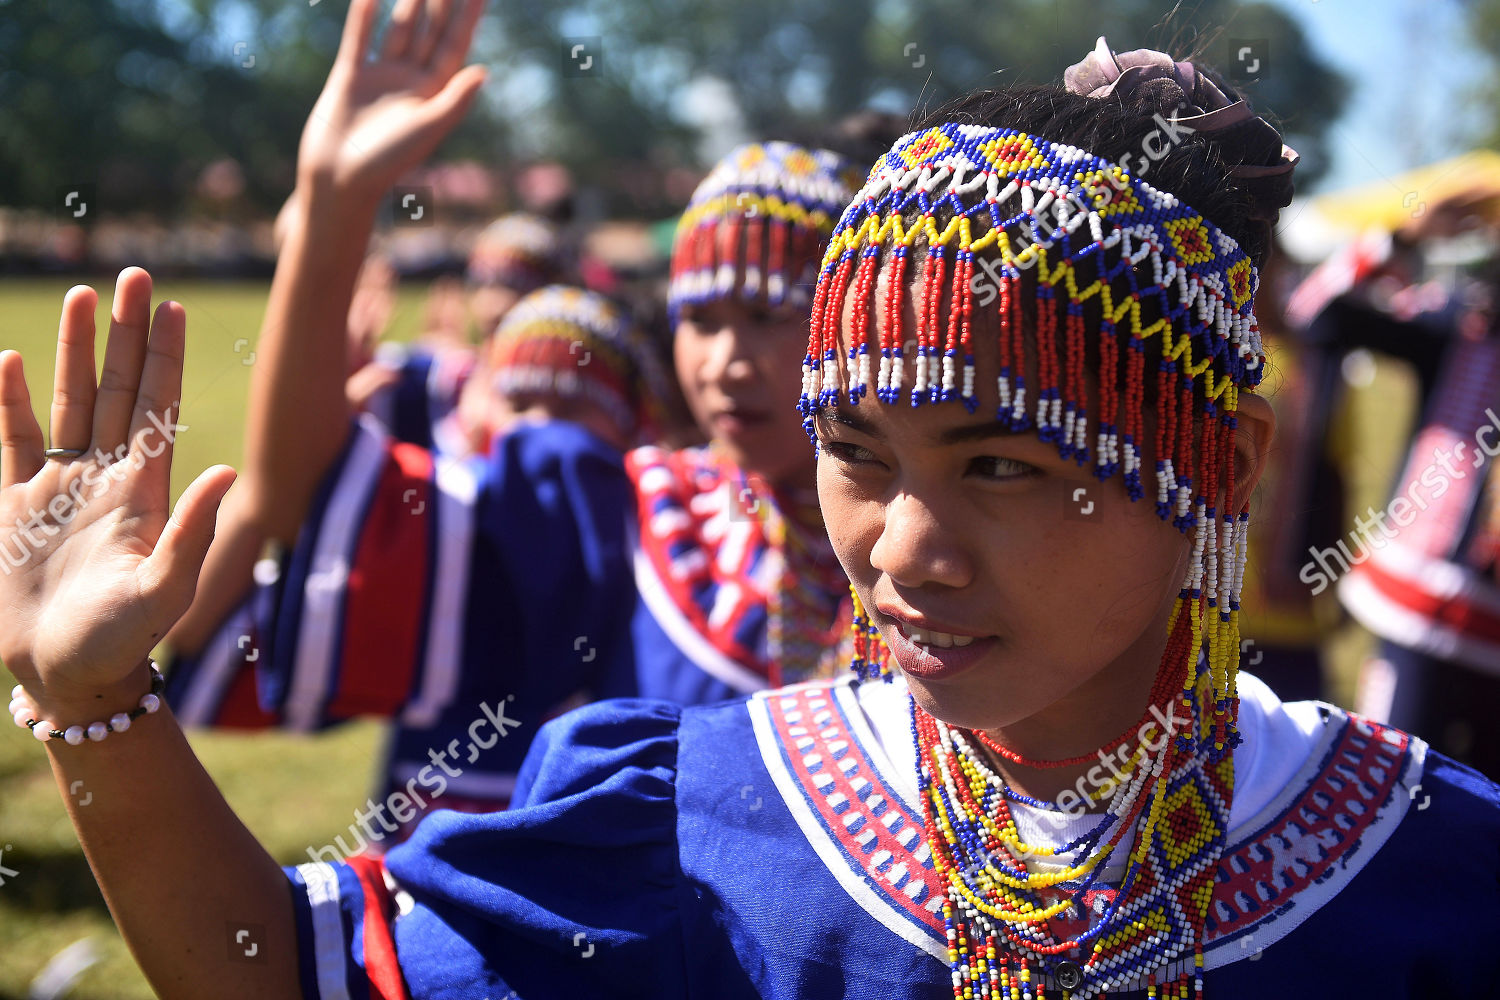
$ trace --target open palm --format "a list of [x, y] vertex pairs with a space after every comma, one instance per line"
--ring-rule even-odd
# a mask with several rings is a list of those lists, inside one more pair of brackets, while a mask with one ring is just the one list
[[341, 189], [377, 198], [406, 172], [421, 163], [462, 118], [485, 77], [481, 66], [463, 67], [484, 0], [399, 0], [379, 52], [369, 57], [377, 0], [352, 0], [336, 62], [305, 127], [300, 146], [298, 169], [302, 177], [329, 179]]
[[82, 285], [66, 294], [59, 330], [57, 369], [50, 420], [52, 446], [84, 452], [78, 457], [44, 457], [42, 431], [34, 416], [19, 353], [0, 352], [0, 588], [0, 658], [21, 682], [63, 698], [118, 682], [135, 669], [190, 603], [212, 534], [217, 505], [233, 481], [233, 471], [221, 466], [203, 473], [182, 496], [174, 514], [169, 509], [169, 480], [181, 385], [185, 316], [180, 304], [166, 302], [150, 316], [151, 278], [144, 270], [132, 268], [120, 273], [102, 377], [95, 383], [93, 316], [97, 295]]

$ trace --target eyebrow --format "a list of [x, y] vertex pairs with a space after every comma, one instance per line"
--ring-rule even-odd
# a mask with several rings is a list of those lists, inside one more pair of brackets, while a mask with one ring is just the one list
[[[1016, 432], [996, 420], [947, 428], [935, 435], [935, 444], [947, 445], [1014, 436]], [[860, 416], [851, 408], [840, 405], [833, 407], [824, 407], [818, 411], [819, 415], [834, 422], [842, 424], [853, 430], [878, 439], [883, 437], [871, 422]]]

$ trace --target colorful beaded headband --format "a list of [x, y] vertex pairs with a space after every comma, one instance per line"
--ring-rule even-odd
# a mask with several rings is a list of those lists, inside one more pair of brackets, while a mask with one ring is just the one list
[[682, 306], [726, 298], [737, 292], [745, 299], [762, 298], [772, 306], [787, 302], [806, 307], [823, 243], [859, 180], [858, 170], [838, 154], [777, 141], [740, 146], [723, 159], [697, 187], [679, 223], [674, 241], [668, 302], [673, 324]]
[[653, 408], [665, 397], [666, 379], [655, 353], [620, 309], [596, 292], [555, 284], [525, 295], [506, 315], [497, 330], [492, 351], [494, 390], [506, 395], [527, 392], [539, 392], [568, 397], [583, 396], [602, 407], [630, 438], [661, 423]]
[[557, 279], [560, 270], [561, 244], [556, 228], [544, 219], [525, 213], [514, 213], [499, 218], [481, 231], [470, 254], [466, 276], [471, 283], [483, 285], [503, 285], [523, 294], [537, 289]]
[[[999, 421], [1015, 430], [1032, 429], [1082, 466], [1092, 456], [1094, 474], [1102, 480], [1120, 471], [1131, 499], [1141, 499], [1147, 343], [1159, 337], [1155, 441], [1156, 511], [1184, 532], [1194, 531], [1193, 561], [1177, 604], [1170, 652], [1182, 639], [1186, 688], [1207, 680], [1189, 669], [1205, 645], [1212, 684], [1213, 741], [1219, 753], [1234, 743], [1239, 595], [1243, 576], [1248, 510], [1218, 512], [1217, 496], [1233, 494], [1237, 391], [1258, 384], [1265, 360], [1252, 304], [1258, 276], [1235, 240], [1173, 196], [1131, 177], [1122, 167], [1080, 149], [1009, 130], [949, 123], [903, 137], [877, 164], [833, 231], [817, 283], [800, 406], [810, 436], [815, 413], [838, 402], [845, 385], [853, 405], [873, 386], [882, 403], [902, 399], [910, 350], [904, 318], [911, 250], [923, 246], [925, 261], [918, 295], [911, 405], [957, 400], [976, 408], [973, 312], [997, 301]], [[891, 259], [890, 284], [880, 304], [886, 321], [877, 338], [870, 322], [875, 275], [887, 253]], [[1035, 285], [1034, 373], [1027, 371], [1023, 278]], [[1104, 373], [1090, 402], [1084, 362], [1091, 337]], [[840, 318], [851, 290], [856, 304], [850, 346], [839, 350]], [[1084, 306], [1094, 298], [1101, 318], [1094, 333], [1085, 332]]]

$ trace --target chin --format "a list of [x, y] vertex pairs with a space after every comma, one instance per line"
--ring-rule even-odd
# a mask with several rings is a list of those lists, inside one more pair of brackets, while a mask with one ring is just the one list
[[969, 730], [988, 730], [1002, 727], [1012, 721], [1003, 712], [990, 710], [967, 692], [955, 686], [943, 684], [935, 685], [907, 676], [907, 684], [919, 706], [931, 716], [951, 726]]

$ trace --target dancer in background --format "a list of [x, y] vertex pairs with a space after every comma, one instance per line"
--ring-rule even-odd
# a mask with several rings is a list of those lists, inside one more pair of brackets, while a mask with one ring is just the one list
[[[836, 154], [780, 142], [749, 144], [730, 153], [700, 184], [683, 216], [674, 247], [670, 296], [676, 373], [709, 446], [677, 450], [641, 446], [626, 429], [560, 419], [515, 424], [482, 456], [464, 461], [399, 441], [377, 421], [348, 419], [341, 378], [343, 343], [314, 319], [347, 297], [380, 196], [436, 142], [439, 118], [416, 96], [440, 85], [405, 52], [364, 63], [343, 49], [302, 144], [300, 216], [291, 226], [258, 345], [243, 490], [257, 499], [256, 522], [287, 550], [275, 577], [201, 649], [182, 649], [172, 692], [191, 722], [317, 728], [362, 715], [394, 719], [397, 724], [385, 780], [403, 788], [455, 740], [461, 748], [484, 707], [500, 705], [520, 726], [446, 780], [442, 804], [493, 809], [508, 801], [520, 762], [541, 721], [568, 706], [608, 695], [645, 695], [689, 705], [714, 701], [830, 671], [850, 594], [817, 508], [814, 468], [795, 408], [816, 260], [859, 174]], [[571, 331], [550, 363], [584, 363], [589, 346]], [[411, 92], [386, 92], [371, 81], [401, 81], [408, 73]], [[646, 406], [663, 394], [646, 388], [635, 396]]]
[[[1492, 776], [1500, 774], [1500, 736], [1488, 720], [1500, 707], [1500, 589], [1495, 558], [1500, 531], [1492, 450], [1494, 412], [1500, 412], [1500, 316], [1496, 301], [1500, 272], [1493, 183], [1479, 182], [1441, 201], [1396, 233], [1368, 235], [1312, 273], [1292, 301], [1294, 315], [1306, 322], [1312, 344], [1334, 359], [1359, 346], [1408, 362], [1418, 378], [1418, 417], [1388, 505], [1362, 513], [1347, 537], [1306, 550], [1302, 581], [1320, 592], [1337, 583], [1337, 596], [1352, 616], [1380, 640], [1379, 653], [1361, 667], [1359, 708], [1373, 716], [1427, 735], [1436, 747]], [[1487, 235], [1491, 251], [1485, 259], [1445, 281], [1431, 277], [1425, 252], [1434, 242], [1476, 229]]]

